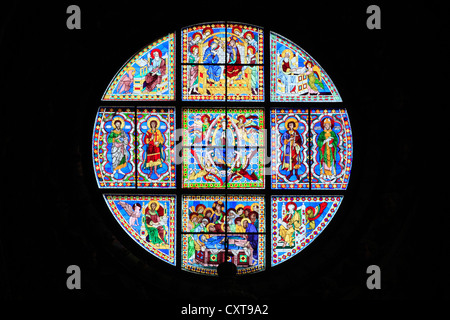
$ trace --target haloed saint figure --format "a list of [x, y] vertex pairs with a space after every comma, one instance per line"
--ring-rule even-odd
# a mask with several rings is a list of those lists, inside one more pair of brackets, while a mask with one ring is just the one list
[[338, 145], [338, 137], [333, 130], [334, 124], [334, 120], [330, 117], [325, 117], [321, 122], [321, 126], [323, 130], [319, 135], [317, 142], [319, 148], [320, 158], [320, 178], [328, 180], [332, 180], [336, 179], [336, 160]]
[[150, 170], [148, 175], [150, 179], [153, 173], [156, 175], [156, 179], [159, 179], [161, 175], [157, 171], [158, 168], [162, 166], [162, 146], [164, 142], [164, 138], [161, 133], [159, 129], [160, 121], [155, 117], [153, 117], [148, 120], [148, 129], [145, 136], [144, 141], [147, 146], [146, 151], [145, 168]]
[[125, 123], [123, 119], [119, 117], [115, 117], [113, 121], [114, 130], [110, 134], [107, 139], [108, 143], [112, 144], [111, 149], [112, 166], [113, 174], [115, 176], [116, 172], [122, 175], [126, 174], [121, 170], [127, 166], [127, 154], [126, 149], [129, 141], [127, 135], [123, 129]]
[[300, 181], [300, 170], [302, 161], [301, 156], [301, 150], [302, 142], [300, 134], [297, 130], [298, 126], [298, 122], [295, 118], [290, 118], [285, 121], [286, 132], [281, 136], [283, 152], [282, 165], [282, 169], [290, 173], [285, 177], [289, 180], [295, 174], [296, 179]]
[[166, 74], [166, 64], [164, 59], [162, 59], [162, 53], [160, 49], [155, 49], [151, 51], [151, 52], [148, 58], [147, 67], [148, 65], [148, 72], [143, 83], [142, 92], [152, 92], [155, 88], [161, 84], [163, 76]]

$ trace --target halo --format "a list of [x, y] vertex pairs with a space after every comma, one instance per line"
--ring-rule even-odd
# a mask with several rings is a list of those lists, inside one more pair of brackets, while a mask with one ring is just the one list
[[289, 211], [289, 206], [292, 205], [294, 205], [294, 211], [298, 210], [297, 209], [297, 206], [294, 202], [290, 201], [292, 202], [288, 202], [286, 205], [286, 207]]
[[121, 124], [120, 128], [123, 129], [125, 125], [125, 123], [124, 119], [119, 116], [114, 117], [112, 120], [112, 124], [114, 128], [115, 126], [114, 127], [115, 123], [115, 122], [119, 121]]
[[149, 202], [147, 208], [148, 206], [149, 211], [151, 208], [151, 206], [154, 202], [156, 205], [155, 212], [156, 210], [157, 212], [160, 206], [159, 202], [155, 200], [153, 200]]
[[212, 208], [209, 207], [205, 209], [204, 210], [202, 213], [204, 216], [205, 218], [207, 213], [207, 212], [211, 212], [212, 215], [214, 212], [212, 209]]
[[192, 39], [197, 39], [195, 38], [200, 37], [200, 40], [202, 38], [202, 34], [198, 32], [197, 32], [193, 34]]
[[238, 119], [242, 118], [244, 123], [245, 123], [246, 119], [245, 115], [241, 114], [237, 116], [237, 120], [240, 120]]
[[331, 127], [331, 129], [333, 129], [335, 124], [335, 121], [331, 116], [327, 115], [323, 117], [320, 121], [320, 125], [323, 130], [324, 130], [324, 126], [325, 120], [329, 119]]
[[195, 213], [191, 213], [189, 216], [189, 220], [192, 220], [193, 217], [198, 217], [198, 215], [194, 212]]
[[206, 27], [202, 30], [202, 34], [204, 35], [207, 31], [210, 31], [210, 34], [213, 34], [214, 32], [212, 28], [208, 26]]
[[192, 51], [196, 48], [199, 49], [198, 45], [193, 45], [189, 50], [192, 54], [194, 52]]
[[160, 49], [156, 48], [152, 50], [150, 54], [153, 60], [154, 58], [154, 53], [157, 52], [159, 53], [159, 57], [162, 58], [162, 53]]
[[255, 211], [254, 208], [256, 205], [259, 206], [259, 203], [253, 203], [251, 206], [251, 210], [254, 211]]
[[215, 37], [213, 37], [208, 41], [208, 45], [210, 48], [213, 42], [214, 42], [218, 44], [219, 44], [219, 42], [218, 38], [214, 36]]
[[208, 124], [210, 121], [210, 115], [209, 114], [205, 114], [201, 116], [201, 121], [204, 122], [204, 119], [207, 118], [208, 120]]
[[247, 31], [246, 33], [245, 31], [244, 38], [248, 37], [247, 36], [247, 35], [251, 35], [251, 38], [254, 39], [254, 35], [253, 32], [249, 31]]
[[195, 212], [199, 212], [197, 211], [201, 208], [199, 207], [203, 207], [203, 211], [202, 211], [203, 213], [206, 208], [207, 207], [203, 204], [202, 203], [198, 204], [195, 208]]
[[315, 65], [311, 60], [308, 60], [304, 61], [304, 67], [307, 67], [307, 64], [311, 64], [311, 68], [312, 67]]
[[290, 117], [285, 120], [285, 124], [286, 130], [289, 130], [288, 125], [290, 122], [294, 122], [294, 128], [292, 129], [297, 130], [298, 128], [298, 123], [297, 119], [293, 117]]
[[280, 55], [281, 58], [284, 58], [286, 52], [289, 52], [290, 54], [290, 58], [291, 60], [294, 56], [294, 55], [293, 51], [289, 49], [285, 49], [285, 51], [284, 49]]
[[249, 225], [250, 223], [251, 225], [251, 222], [249, 218], [243, 218], [241, 221], [242, 225], [244, 221], [247, 221]]
[[240, 34], [242, 32], [242, 28], [239, 26], [233, 26], [232, 29], [232, 33], [235, 34], [235, 32], [237, 29]]
[[257, 220], [259, 216], [258, 212], [254, 211], [252, 211], [249, 213], [249, 217], [253, 214], [257, 215], [256, 216], [256, 218]]
[[156, 129], [158, 129], [160, 125], [160, 120], [156, 117], [150, 117], [147, 121], [148, 130], [149, 129], [151, 129], [151, 123], [152, 121], [156, 121]]
[[237, 214], [237, 211], [241, 208], [245, 209], [244, 208], [244, 205], [242, 204], [237, 204], [239, 205], [236, 205], [235, 209]]

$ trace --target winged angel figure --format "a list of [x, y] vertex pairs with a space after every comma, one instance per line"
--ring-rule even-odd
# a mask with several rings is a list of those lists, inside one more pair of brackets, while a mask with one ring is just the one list
[[228, 176], [227, 179], [230, 183], [234, 180], [239, 180], [243, 178], [244, 177], [250, 180], [254, 181], [259, 180], [258, 176], [253, 171], [250, 175], [247, 170], [247, 169], [253, 157], [257, 153], [258, 149], [254, 149], [248, 157], [245, 155], [241, 161], [241, 153], [235, 151], [236, 156], [234, 161], [231, 167], [231, 172]]
[[130, 205], [130, 204], [123, 201], [119, 201], [118, 203], [124, 210], [128, 215], [129, 217], [129, 222], [130, 226], [136, 226], [140, 225], [137, 222], [139, 218], [141, 215], [141, 208], [142, 208], [141, 204], [137, 203], [133, 204], [135, 205]]

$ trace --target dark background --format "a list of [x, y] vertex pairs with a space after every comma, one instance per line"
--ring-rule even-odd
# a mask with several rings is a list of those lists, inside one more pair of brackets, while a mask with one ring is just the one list
[[[420, 299], [449, 298], [445, 261], [448, 250], [439, 229], [446, 214], [445, 202], [425, 195], [434, 185], [431, 170], [440, 172], [440, 161], [432, 162], [432, 147], [429, 141], [431, 115], [435, 118], [440, 106], [417, 101], [419, 96], [445, 94], [445, 86], [434, 78], [441, 71], [439, 61], [443, 38], [448, 24], [443, 8], [429, 3], [420, 5], [376, 3], [381, 9], [381, 30], [368, 30], [366, 8], [372, 3], [363, 1], [357, 4], [289, 3], [212, 4], [159, 2], [111, 4], [77, 3], [81, 10], [81, 30], [67, 30], [66, 25], [68, 1], [57, 4], [8, 4], [1, 12], [1, 58], [2, 98], [1, 180], [3, 185], [0, 230], [0, 297], [8, 299], [109, 299], [146, 298], [161, 302], [176, 301], [182, 306], [188, 303], [229, 303], [236, 300], [252, 303], [314, 299]], [[344, 100], [341, 105], [348, 109], [354, 140], [354, 160], [350, 183], [339, 211], [323, 234], [296, 257], [276, 267], [254, 275], [227, 279], [199, 276], [182, 271], [146, 254], [119, 227], [108, 210], [96, 185], [91, 158], [91, 141], [95, 112], [110, 81], [131, 55], [158, 38], [192, 24], [222, 20], [236, 21], [265, 27], [265, 41], [269, 41], [269, 31], [274, 31], [304, 48], [329, 74]], [[381, 290], [368, 290], [366, 269], [371, 263], [381, 267]], [[68, 290], [66, 268], [73, 264], [81, 267], [81, 290]], [[181, 90], [179, 79], [175, 90]], [[177, 100], [176, 106], [187, 105]]]

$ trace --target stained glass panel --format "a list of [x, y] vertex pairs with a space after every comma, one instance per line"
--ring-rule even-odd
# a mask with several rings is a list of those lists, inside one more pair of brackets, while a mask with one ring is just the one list
[[214, 23], [192, 26], [182, 30], [182, 42], [183, 52], [182, 63], [183, 77], [182, 82], [183, 100], [210, 101], [264, 101], [264, 88], [263, 67], [258, 65], [263, 65], [263, 30], [258, 27], [240, 24], [227, 24], [218, 22]]
[[105, 195], [104, 198], [109, 208], [117, 221], [128, 235], [144, 249], [165, 262], [175, 265], [176, 261], [175, 257], [176, 247], [176, 196], [158, 195]]
[[342, 109], [334, 110], [311, 110], [312, 153], [312, 165], [311, 170], [312, 178], [311, 185], [312, 189], [346, 189], [349, 181], [353, 156], [353, 149], [352, 134], [349, 119], [346, 110]]
[[174, 188], [176, 183], [175, 156], [175, 108], [137, 108], [137, 131], [139, 136], [137, 140], [138, 160], [138, 172], [137, 183], [138, 187], [147, 188]]
[[183, 188], [226, 188], [226, 165], [223, 159], [227, 158], [223, 147], [202, 147], [196, 148], [183, 148]]
[[271, 109], [271, 157], [272, 161], [271, 170], [271, 185], [272, 189], [309, 189], [309, 165], [308, 160], [309, 154], [309, 150], [307, 146], [308, 136], [308, 110], [296, 109]]
[[228, 195], [226, 203], [227, 217], [229, 217], [228, 223], [230, 227], [228, 232], [235, 233], [243, 232], [250, 233], [265, 233], [265, 198], [261, 195]]
[[[264, 70], [262, 66], [247, 66], [226, 66], [227, 80], [227, 101], [260, 101], [260, 102], [264, 101], [264, 81], [263, 72]], [[240, 73], [237, 75], [233, 75], [238, 72]]]
[[232, 23], [227, 23], [227, 35], [228, 43], [230, 39], [235, 39], [237, 45], [240, 51], [240, 56], [241, 58], [239, 63], [258, 64], [264, 64], [264, 44], [263, 29], [259, 27], [244, 24]]
[[[183, 52], [182, 61], [184, 63], [209, 63], [213, 60], [217, 63], [225, 63], [225, 53], [223, 49], [224, 47], [226, 32], [225, 27], [225, 23], [216, 22], [214, 23], [197, 25], [182, 29], [182, 48]], [[216, 50], [216, 55], [210, 53], [213, 51], [211, 44], [215, 41], [217, 45]]]
[[110, 83], [102, 99], [104, 101], [109, 100], [118, 101], [131, 100], [135, 101], [150, 100], [175, 100], [175, 33], [172, 33], [150, 44], [133, 56], [122, 68]]
[[183, 146], [225, 146], [218, 137], [217, 139], [217, 131], [220, 131], [219, 137], [222, 132], [222, 124], [221, 122], [225, 113], [225, 109], [221, 108], [217, 109], [213, 108], [191, 108], [187, 109], [183, 109], [183, 116], [182, 120], [183, 130]]
[[272, 266], [279, 264], [296, 255], [312, 242], [326, 227], [336, 213], [343, 198], [342, 196], [272, 196], [271, 211], [272, 238], [271, 243], [272, 252], [271, 253]]
[[[227, 109], [201, 108], [188, 108], [183, 110], [183, 162], [183, 186], [193, 188], [264, 188], [264, 113], [262, 108], [237, 108]], [[189, 146], [203, 146], [201, 147], [191, 147]]]
[[231, 108], [227, 109], [219, 108], [190, 108], [183, 110], [183, 146], [240, 146], [264, 146], [264, 110], [261, 108]]
[[288, 102], [341, 102], [342, 100], [335, 86], [326, 72], [312, 57], [296, 44], [275, 33], [271, 32], [270, 37], [271, 70], [270, 72], [271, 86], [270, 91], [271, 101]]
[[96, 177], [99, 188], [135, 188], [135, 182], [135, 112], [128, 108], [108, 108], [100, 107], [97, 115], [94, 129], [93, 140], [93, 160]]
[[264, 209], [265, 205], [264, 196], [252, 195], [209, 195], [203, 196], [183, 195], [182, 224], [183, 231], [182, 240], [183, 244], [182, 253], [182, 269], [193, 272], [211, 275], [217, 275], [217, 266], [221, 263], [227, 261], [234, 263], [237, 268], [237, 273], [241, 274], [264, 270], [265, 266], [265, 218]]
[[[263, 233], [265, 230], [265, 203], [264, 196], [252, 195], [197, 195], [183, 196], [183, 201], [182, 232], [225, 232], [226, 227], [228, 233]], [[241, 223], [247, 221], [247, 226]]]
[[[224, 244], [225, 234], [182, 234], [182, 269], [188, 271], [205, 275], [217, 275], [217, 268], [219, 264], [226, 261], [234, 263], [237, 268], [237, 274], [246, 274], [261, 271], [265, 269], [265, 236], [260, 234], [235, 234], [227, 235], [228, 243], [228, 250], [226, 253]], [[257, 250], [248, 244], [251, 240], [256, 245]]]

